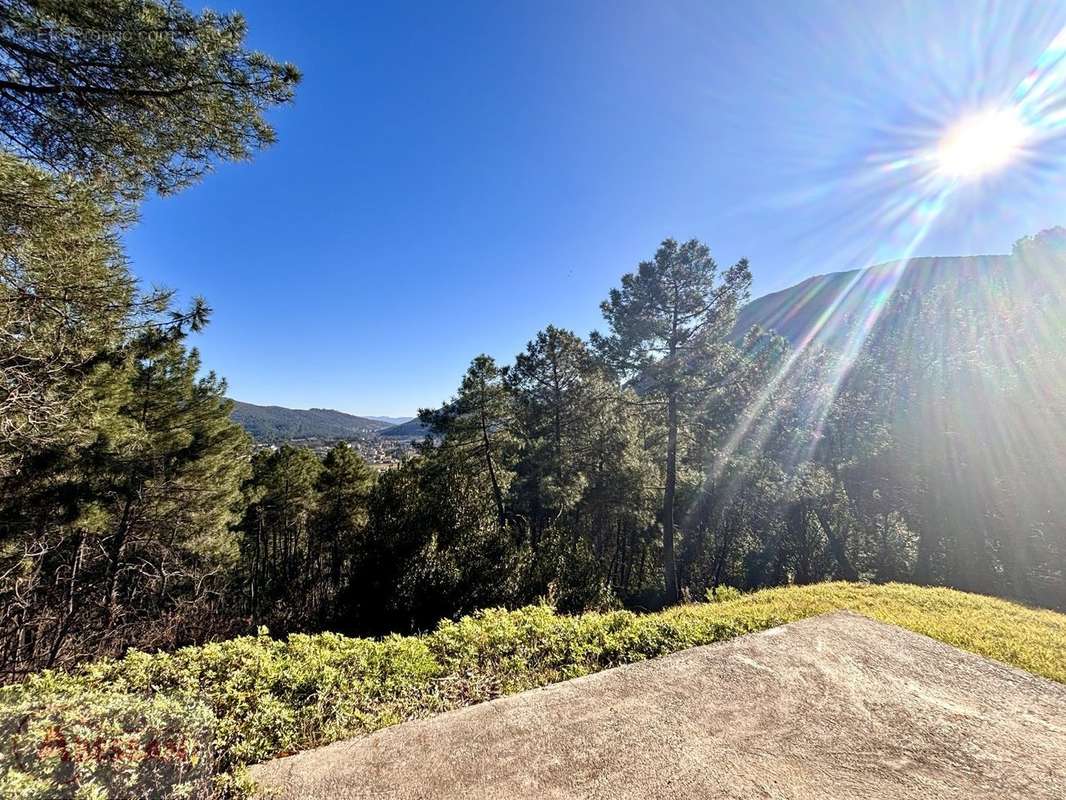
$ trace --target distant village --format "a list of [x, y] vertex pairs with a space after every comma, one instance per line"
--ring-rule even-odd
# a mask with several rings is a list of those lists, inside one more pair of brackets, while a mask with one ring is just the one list
[[293, 438], [280, 443], [258, 443], [255, 447], [256, 451], [266, 450], [273, 451], [285, 444], [297, 447], [306, 447], [322, 457], [334, 446], [342, 441], [353, 447], [368, 464], [378, 470], [386, 470], [399, 464], [414, 452], [415, 438], [383, 437], [371, 434], [363, 437], [349, 437], [333, 439], [317, 438]]

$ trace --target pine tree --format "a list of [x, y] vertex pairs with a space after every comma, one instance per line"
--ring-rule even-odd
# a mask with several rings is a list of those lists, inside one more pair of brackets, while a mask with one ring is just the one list
[[472, 362], [462, 380], [456, 396], [439, 409], [419, 411], [420, 420], [443, 441], [440, 446], [462, 461], [472, 460], [487, 482], [499, 526], [505, 527], [508, 517], [504, 498], [512, 478], [515, 447], [513, 402], [504, 382], [504, 373], [488, 355], [479, 355]]
[[297, 628], [310, 617], [308, 594], [311, 590], [307, 567], [312, 558], [313, 523], [319, 502], [319, 484], [323, 475], [323, 462], [308, 448], [284, 445], [273, 452], [260, 452], [255, 456], [248, 508], [243, 523], [243, 557], [248, 609], [256, 622], [264, 621], [283, 629]]
[[739, 304], [748, 296], [751, 277], [746, 261], [740, 261], [720, 276], [707, 246], [693, 239], [681, 245], [669, 238], [663, 242], [652, 261], [641, 262], [636, 272], [623, 275], [621, 288], [613, 290], [600, 307], [611, 331], [609, 336], [593, 334], [593, 340], [608, 361], [630, 378], [644, 397], [662, 407], [667, 437], [664, 458], [665, 481], [662, 506], [663, 560], [667, 603], [680, 600], [675, 560], [676, 499], [679, 431], [700, 399], [729, 368], [735, 352], [730, 339]]
[[58, 0], [42, 3], [29, 0], [1, 0], [0, 5], [0, 140], [10, 152], [56, 174], [74, 174], [125, 198], [138, 198], [149, 188], [165, 194], [184, 188], [207, 172], [215, 161], [244, 160], [275, 138], [263, 115], [268, 108], [291, 100], [299, 75], [296, 68], [245, 48], [246, 23], [239, 14], [191, 13], [178, 3], [153, 0]]
[[88, 653], [118, 652], [128, 645], [159, 646], [195, 641], [216, 632], [213, 619], [224, 603], [224, 593], [237, 556], [237, 542], [231, 530], [240, 513], [242, 483], [248, 473], [249, 444], [245, 433], [229, 419], [230, 403], [224, 397], [225, 385], [211, 373], [200, 379], [198, 353], [184, 350], [182, 328], [163, 335], [154, 329], [129, 344], [119, 361], [94, 377], [95, 413], [88, 430], [89, 441], [73, 446], [62, 444], [35, 453], [16, 485], [9, 484], [0, 510], [6, 529], [16, 534], [6, 555], [8, 579], [0, 590], [3, 626], [7, 629], [6, 667], [10, 670], [57, 663]]
[[324, 622], [336, 612], [336, 602], [351, 574], [352, 561], [357, 550], [359, 537], [363, 534], [368, 520], [368, 502], [377, 476], [353, 447], [342, 441], [330, 449], [323, 460], [323, 469], [318, 484], [318, 505], [313, 522], [312, 560], [313, 564], [309, 582], [311, 601], [320, 622]]

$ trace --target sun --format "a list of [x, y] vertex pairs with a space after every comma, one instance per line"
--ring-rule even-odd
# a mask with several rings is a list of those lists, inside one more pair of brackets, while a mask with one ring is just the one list
[[1025, 145], [1029, 131], [1016, 112], [1010, 109], [985, 111], [963, 119], [945, 133], [937, 146], [936, 159], [939, 171], [946, 176], [959, 179], [972, 179], [997, 171], [1017, 159]]

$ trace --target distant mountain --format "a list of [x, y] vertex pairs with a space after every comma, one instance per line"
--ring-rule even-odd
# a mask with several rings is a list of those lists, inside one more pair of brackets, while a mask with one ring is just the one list
[[891, 294], [909, 292], [918, 295], [935, 287], [963, 287], [986, 281], [993, 272], [1012, 269], [1015, 260], [1005, 254], [961, 257], [923, 257], [904, 262], [891, 262], [863, 269], [832, 273], [811, 277], [792, 287], [757, 298], [740, 310], [734, 333], [740, 337], [756, 324], [782, 335], [794, 345], [808, 340], [829, 346], [840, 345], [861, 325], [876, 321], [876, 311]]
[[427, 428], [416, 418], [403, 423], [385, 429], [379, 432], [380, 437], [397, 438], [422, 439], [428, 432]]
[[255, 440], [262, 443], [275, 443], [289, 440], [314, 438], [327, 440], [364, 437], [391, 427], [389, 423], [371, 418], [360, 417], [333, 410], [316, 408], [305, 410], [292, 409], [276, 406], [261, 406], [234, 400], [234, 407], [231, 417], [246, 429]]
[[366, 419], [374, 420], [386, 423], [389, 425], [398, 425], [412, 420], [414, 418], [408, 417], [396, 417], [380, 416], [366, 415]]

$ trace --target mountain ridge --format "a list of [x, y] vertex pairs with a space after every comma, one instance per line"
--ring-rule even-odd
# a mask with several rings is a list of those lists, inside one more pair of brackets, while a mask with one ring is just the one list
[[885, 262], [867, 267], [814, 275], [792, 286], [756, 298], [740, 309], [733, 333], [740, 338], [754, 325], [776, 332], [794, 345], [810, 342], [832, 346], [845, 342], [856, 325], [876, 322], [877, 311], [894, 292], [926, 291], [938, 286], [984, 280], [991, 274], [1014, 266], [1016, 258], [1005, 254], [964, 256], [931, 256]]
[[374, 434], [392, 426], [387, 422], [325, 408], [293, 409], [275, 405], [259, 405], [232, 399], [234, 406], [230, 416], [234, 421], [242, 425], [255, 440], [262, 443], [272, 443], [305, 438], [334, 439], [359, 438]]
[[426, 427], [415, 417], [407, 421], [382, 430], [378, 435], [387, 438], [399, 438], [403, 437], [413, 439], [422, 439], [428, 431]]

